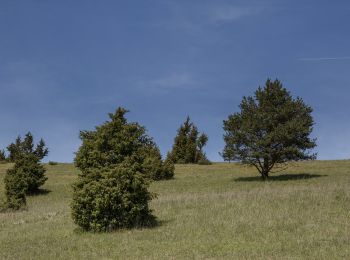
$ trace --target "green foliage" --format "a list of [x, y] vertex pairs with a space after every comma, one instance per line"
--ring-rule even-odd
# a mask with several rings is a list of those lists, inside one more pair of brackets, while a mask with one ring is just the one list
[[53, 161], [49, 161], [48, 164], [52, 166], [58, 165], [58, 162]]
[[20, 136], [17, 137], [15, 142], [10, 144], [7, 148], [9, 152], [9, 156], [8, 158], [10, 162], [14, 162], [22, 157], [22, 156], [32, 154], [36, 156], [40, 160], [44, 158], [49, 153], [48, 149], [45, 145], [45, 143], [43, 139], [41, 139], [34, 149], [34, 145], [33, 138], [32, 134], [29, 131], [25, 136], [23, 142]]
[[152, 142], [151, 143], [142, 147], [139, 151], [139, 153], [143, 159], [143, 161], [142, 165], [143, 171], [147, 176], [153, 180], [165, 180], [173, 178], [174, 174], [174, 165], [171, 161], [167, 160], [163, 163], [161, 155], [159, 148]]
[[200, 135], [196, 126], [191, 122], [188, 116], [186, 120], [177, 131], [177, 134], [174, 140], [174, 144], [170, 153], [168, 153], [168, 159], [174, 163], [186, 164], [191, 163], [197, 163], [200, 161], [209, 163], [209, 161], [206, 157], [205, 153], [203, 152], [203, 148], [206, 144], [209, 138], [204, 133]]
[[48, 151], [49, 152], [43, 139], [40, 139], [40, 140], [35, 149], [36, 150], [32, 150], [34, 155], [40, 159], [40, 160], [44, 158], [44, 157], [48, 155]]
[[45, 175], [45, 168], [40, 162], [39, 158], [32, 154], [27, 155], [23, 156], [16, 161], [14, 167], [8, 172], [11, 176], [13, 175], [15, 179], [23, 181], [24, 185], [24, 192], [27, 194], [36, 193], [39, 189], [39, 187], [43, 185], [47, 179]]
[[6, 206], [6, 208], [17, 210], [21, 209], [22, 208], [26, 205], [26, 201], [25, 192], [27, 186], [26, 179], [26, 173], [22, 170], [24, 169], [13, 167], [15, 168], [8, 169], [6, 173], [4, 181], [5, 183]]
[[138, 150], [149, 144], [152, 140], [145, 133], [145, 128], [136, 123], [128, 123], [124, 115], [128, 111], [122, 108], [118, 108], [115, 114], [109, 114], [111, 121], [106, 122], [100, 126], [97, 126], [95, 131], [80, 131], [80, 137], [83, 143], [76, 154], [75, 161], [76, 166], [83, 171], [86, 169], [95, 168], [113, 167], [113, 166], [123, 162], [125, 158], [137, 154]]
[[167, 179], [173, 176], [174, 168], [167, 162], [163, 163], [159, 150], [150, 137], [147, 136], [145, 128], [136, 123], [128, 123], [125, 117], [126, 109], [118, 108], [114, 114], [109, 114], [111, 120], [99, 126], [93, 131], [83, 131], [79, 134], [83, 142], [76, 155], [75, 164], [81, 171], [78, 182], [74, 186], [74, 192], [72, 206], [72, 214], [74, 222], [86, 230], [101, 231], [107, 231], [119, 228], [139, 227], [150, 224], [154, 219], [147, 205], [153, 196], [147, 190], [150, 179]]
[[13, 162], [18, 158], [20, 157], [21, 153], [22, 142], [20, 137], [19, 135], [16, 139], [15, 143], [11, 143], [7, 148], [7, 149], [9, 152], [8, 160], [11, 162]]
[[173, 172], [169, 166], [165, 167], [161, 157], [159, 149], [149, 136], [147, 136], [145, 128], [136, 123], [128, 123], [125, 116], [128, 111], [123, 108], [118, 108], [114, 114], [109, 114], [111, 120], [100, 126], [97, 126], [95, 131], [81, 131], [80, 136], [83, 142], [76, 155], [75, 160], [75, 165], [82, 170], [93, 168], [104, 168], [112, 167], [121, 163], [127, 158], [137, 155], [138, 163], [144, 166], [140, 171], [154, 180], [169, 179], [173, 177]]
[[77, 224], [85, 230], [98, 231], [110, 231], [119, 228], [141, 227], [150, 225], [154, 223], [154, 219], [148, 206], [148, 201], [152, 199], [152, 194], [148, 192], [148, 182], [141, 172], [138, 172], [132, 164], [126, 164], [122, 163], [109, 169], [95, 169], [87, 170], [86, 174], [91, 178], [87, 182], [83, 174], [80, 176], [78, 181], [74, 186], [72, 209], [72, 215], [75, 222]]
[[199, 160], [198, 163], [200, 165], [211, 165], [212, 164], [211, 161], [207, 160], [209, 159], [203, 158]]
[[26, 200], [25, 195], [35, 193], [39, 190], [40, 186], [44, 184], [47, 179], [44, 166], [40, 164], [40, 160], [47, 155], [48, 151], [42, 138], [34, 150], [33, 137], [29, 131], [22, 142], [20, 135], [17, 137], [16, 141], [8, 146], [9, 156], [9, 161], [15, 162], [13, 168], [7, 171], [5, 179], [5, 186], [7, 202], [7, 207], [9, 208], [18, 210], [26, 204]]
[[162, 176], [161, 176], [157, 179], [169, 179], [173, 178], [175, 169], [174, 163], [171, 160], [167, 159], [166, 159], [163, 164], [163, 172]]
[[295, 161], [315, 159], [316, 155], [308, 151], [316, 146], [315, 139], [309, 139], [313, 128], [312, 108], [306, 105], [300, 97], [293, 99], [289, 92], [282, 86], [281, 82], [277, 80], [273, 81], [267, 80], [264, 88], [259, 87], [254, 96], [244, 97], [240, 105], [240, 111], [229, 116], [228, 120], [224, 120], [224, 140], [226, 144], [222, 155], [225, 160], [240, 160], [242, 163], [255, 166], [264, 179], [268, 178], [270, 171], [275, 167], [281, 166], [289, 161]]
[[46, 171], [44, 167], [40, 162], [39, 158], [33, 154], [29, 154], [24, 156], [17, 160], [14, 166], [15, 171], [16, 170], [21, 171], [25, 174], [21, 177], [23, 177], [26, 184], [25, 192], [28, 194], [34, 193], [38, 192], [39, 188], [46, 182], [47, 178], [45, 175], [45, 171]]
[[6, 162], [7, 160], [7, 158], [4, 150], [0, 150], [0, 163]]

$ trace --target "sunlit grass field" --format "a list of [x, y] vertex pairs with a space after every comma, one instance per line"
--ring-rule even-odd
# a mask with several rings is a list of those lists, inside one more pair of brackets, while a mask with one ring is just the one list
[[[70, 214], [71, 186], [77, 176], [77, 170], [70, 164], [62, 164], [47, 167], [48, 182], [43, 187], [46, 191], [39, 195], [27, 197], [27, 211], [0, 213], [0, 259], [350, 259], [350, 161], [343, 161], [318, 161], [295, 164], [284, 172], [274, 175], [269, 182], [262, 182], [253, 168], [244, 167], [237, 164], [219, 163], [207, 166], [187, 165], [176, 165], [175, 180], [156, 182], [151, 185], [151, 190], [159, 195], [151, 204], [154, 214], [158, 217], [159, 225], [153, 228], [145, 229], [122, 230], [111, 233], [84, 233], [79, 231], [72, 221]], [[11, 165], [0, 165], [0, 200], [4, 200], [3, 178], [6, 170]]]

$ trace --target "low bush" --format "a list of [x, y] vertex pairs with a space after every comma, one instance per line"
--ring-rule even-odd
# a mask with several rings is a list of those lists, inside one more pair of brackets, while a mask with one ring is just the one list
[[210, 165], [213, 163], [206, 158], [202, 158], [204, 159], [200, 159], [198, 162], [199, 165]]
[[174, 174], [174, 163], [169, 160], [167, 160], [163, 161], [161, 155], [159, 148], [154, 144], [152, 143], [149, 145], [145, 146], [141, 148], [138, 154], [142, 157], [142, 172], [144, 172], [146, 176], [156, 181], [161, 180], [167, 180], [173, 178]]
[[[93, 131], [81, 131], [80, 136], [83, 142], [76, 155], [75, 164], [81, 171], [77, 182], [73, 188], [72, 216], [75, 223], [85, 230], [98, 231], [108, 231], [120, 228], [142, 227], [154, 225], [155, 221], [148, 204], [153, 197], [147, 188], [151, 180], [164, 178], [163, 168], [171, 172], [171, 167], [164, 168], [159, 150], [150, 137], [146, 135], [146, 129], [137, 123], [129, 123], [125, 117], [126, 109], [118, 108], [115, 113], [109, 114], [111, 120], [99, 126]], [[172, 174], [167, 172], [166, 176]]]
[[39, 187], [43, 185], [46, 182], [47, 178], [45, 175], [45, 171], [46, 171], [44, 167], [40, 162], [39, 158], [34, 155], [30, 154], [29, 154], [17, 160], [14, 166], [14, 169], [23, 171], [23, 177], [26, 184], [25, 192], [28, 194], [32, 193], [36, 193], [39, 189]]
[[148, 204], [152, 198], [152, 194], [147, 190], [149, 183], [142, 173], [137, 171], [133, 165], [129, 164], [121, 164], [109, 169], [91, 169], [80, 175], [78, 182], [74, 185], [74, 189], [72, 207], [72, 215], [74, 222], [85, 230], [94, 231], [111, 231], [115, 229], [121, 228], [140, 227], [155, 225], [155, 218], [151, 213]]
[[53, 161], [49, 161], [48, 164], [52, 166], [58, 165], [58, 162]]
[[0, 163], [6, 163], [7, 162], [7, 158], [4, 150], [0, 150]]
[[17, 168], [13, 167], [15, 168], [9, 169], [7, 170], [4, 181], [5, 183], [5, 189], [6, 201], [5, 208], [7, 208], [17, 210], [23, 208], [26, 204], [26, 198], [25, 193], [27, 186], [26, 177], [26, 173], [21, 168]]

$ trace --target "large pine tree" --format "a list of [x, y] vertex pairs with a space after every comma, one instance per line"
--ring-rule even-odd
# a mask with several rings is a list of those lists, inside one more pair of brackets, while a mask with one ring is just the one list
[[317, 157], [309, 151], [316, 146], [315, 139], [310, 138], [314, 122], [311, 114], [313, 109], [304, 103], [302, 99], [298, 97], [294, 99], [289, 92], [284, 88], [279, 80], [272, 81], [268, 80], [263, 88], [259, 87], [254, 96], [244, 97], [240, 105], [240, 111], [231, 115], [224, 122], [224, 140], [226, 144], [223, 153], [224, 160], [238, 160], [245, 164], [255, 166], [261, 175], [263, 179], [267, 179], [272, 169], [284, 165], [290, 161], [311, 160]]

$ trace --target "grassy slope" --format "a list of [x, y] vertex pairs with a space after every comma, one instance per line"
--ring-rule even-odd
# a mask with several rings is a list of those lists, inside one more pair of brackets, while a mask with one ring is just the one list
[[[0, 213], [0, 259], [90, 259], [163, 258], [225, 258], [314, 259], [350, 258], [350, 161], [319, 161], [305, 163], [289, 168], [287, 177], [279, 178], [265, 183], [255, 178], [256, 172], [252, 169], [233, 164], [216, 164], [209, 166], [176, 166], [176, 180], [153, 183], [151, 189], [159, 195], [152, 203], [155, 215], [160, 219], [160, 226], [152, 229], [136, 230], [125, 230], [104, 234], [78, 233], [71, 219], [69, 206], [71, 194], [71, 184], [76, 177], [77, 171], [72, 165], [62, 164], [55, 166], [48, 166], [48, 181], [45, 186], [49, 193], [28, 198], [28, 211], [13, 213]], [[0, 183], [8, 166], [0, 164]], [[3, 187], [0, 186], [0, 196], [3, 196]]]

